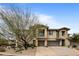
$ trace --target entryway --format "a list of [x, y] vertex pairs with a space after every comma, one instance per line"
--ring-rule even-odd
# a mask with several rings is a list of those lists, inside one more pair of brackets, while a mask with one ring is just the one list
[[65, 40], [62, 40], [62, 46], [65, 46]]

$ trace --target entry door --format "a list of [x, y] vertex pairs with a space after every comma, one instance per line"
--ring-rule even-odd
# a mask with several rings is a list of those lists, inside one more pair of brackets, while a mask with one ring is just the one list
[[62, 40], [62, 46], [65, 46], [65, 40]]

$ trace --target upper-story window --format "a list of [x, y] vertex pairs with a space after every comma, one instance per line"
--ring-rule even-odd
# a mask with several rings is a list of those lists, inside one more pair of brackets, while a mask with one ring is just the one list
[[42, 36], [43, 38], [44, 34], [44, 30], [39, 30], [39, 36]]
[[65, 31], [62, 31], [62, 36], [66, 35], [65, 34]]
[[53, 35], [53, 31], [49, 31], [49, 35]]

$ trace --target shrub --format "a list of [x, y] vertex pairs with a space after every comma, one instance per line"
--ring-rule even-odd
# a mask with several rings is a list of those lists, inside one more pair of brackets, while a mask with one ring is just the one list
[[71, 47], [76, 48], [77, 48], [77, 45], [74, 45]]
[[28, 47], [34, 48], [36, 46], [33, 44], [27, 44], [27, 48]]
[[0, 45], [7, 45], [5, 46], [9, 45], [8, 42], [8, 40], [4, 39], [0, 39]]
[[70, 48], [70, 45], [68, 45], [68, 48]]
[[76, 49], [79, 50], [79, 46], [78, 45]]
[[6, 51], [5, 48], [1, 47], [0, 48], [0, 52], [5, 52]]
[[24, 50], [24, 49], [22, 45], [18, 45], [16, 53], [17, 52]]

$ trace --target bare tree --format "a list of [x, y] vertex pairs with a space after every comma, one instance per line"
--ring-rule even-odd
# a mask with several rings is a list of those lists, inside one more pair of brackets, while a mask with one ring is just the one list
[[[22, 10], [18, 8], [10, 8], [10, 9], [7, 9], [7, 8], [2, 8], [0, 9], [0, 18], [1, 18], [1, 20], [3, 20], [8, 29], [7, 31], [6, 28], [4, 28], [8, 33], [11, 33], [11, 35], [12, 35], [16, 37], [16, 47], [18, 47], [18, 45], [21, 45], [24, 46], [25, 49], [27, 49], [27, 44], [34, 39], [34, 37], [36, 36], [35, 31], [36, 31], [37, 27], [32, 27], [34, 25], [38, 23], [37, 16], [35, 16], [34, 14], [32, 14], [30, 10], [27, 9], [26, 10]], [[32, 28], [31, 27], [32, 27]]]

